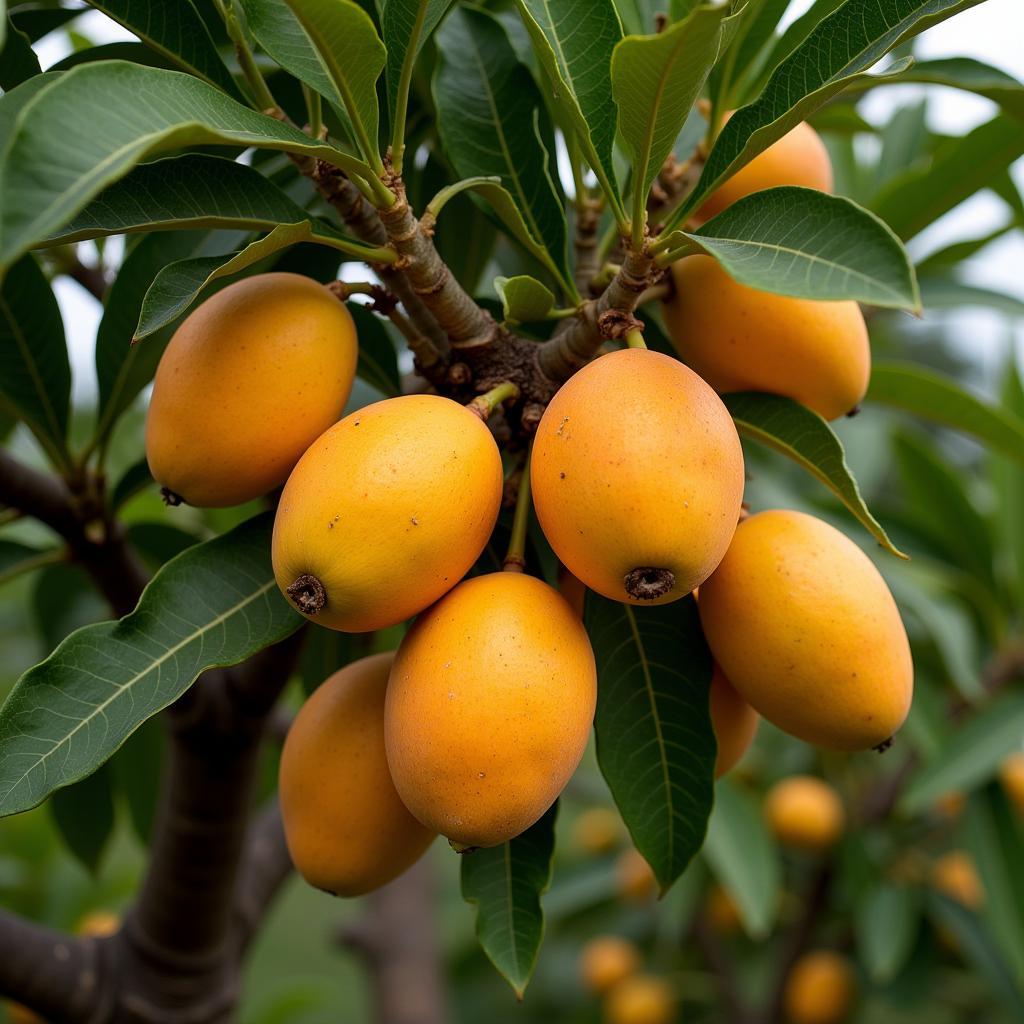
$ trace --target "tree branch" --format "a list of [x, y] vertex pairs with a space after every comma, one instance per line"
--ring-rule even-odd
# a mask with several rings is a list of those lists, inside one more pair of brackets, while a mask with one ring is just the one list
[[377, 212], [388, 239], [401, 258], [398, 265], [416, 293], [456, 348], [490, 344], [499, 337], [499, 328], [490, 313], [480, 307], [455, 278], [438, 253], [427, 229], [415, 217], [407, 200], [404, 186], [399, 178], [390, 183], [397, 200], [392, 206]]
[[4, 910], [0, 910], [0, 990], [8, 997], [27, 1006], [53, 1020], [84, 1020], [95, 1009], [99, 996], [97, 989], [98, 965], [102, 947], [111, 940], [86, 939], [71, 937], [25, 920]]
[[133, 610], [147, 580], [147, 573], [125, 539], [123, 528], [109, 514], [104, 504], [99, 481], [85, 476], [74, 491], [60, 478], [25, 465], [6, 452], [0, 450], [0, 502], [40, 521], [61, 536], [68, 543], [73, 558], [85, 568], [119, 617]]
[[579, 316], [565, 322], [566, 327], [539, 346], [538, 363], [543, 374], [553, 381], [564, 381], [593, 358], [606, 340], [619, 338], [629, 329], [642, 326], [633, 313], [646, 289], [653, 283], [655, 272], [653, 259], [645, 253], [637, 253], [627, 249], [623, 262], [615, 276], [597, 301], [585, 304]]
[[286, 843], [279, 804], [276, 796], [251, 823], [245, 843], [245, 850], [236, 881], [233, 911], [233, 942], [242, 958], [281, 887], [291, 874], [293, 867]]
[[337, 939], [361, 955], [370, 973], [377, 1024], [444, 1024], [449, 1020], [443, 986], [442, 958], [434, 918], [435, 888], [432, 866], [429, 856], [423, 858], [397, 879], [368, 897], [366, 912], [362, 919], [341, 929]]

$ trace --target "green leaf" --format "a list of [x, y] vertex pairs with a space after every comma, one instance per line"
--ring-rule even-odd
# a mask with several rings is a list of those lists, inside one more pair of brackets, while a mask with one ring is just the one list
[[[46, 6], [39, 4], [21, 4], [9, 12], [11, 23], [34, 43], [82, 14], [83, 8], [65, 8]], [[2, 45], [2, 12], [5, 4], [0, 0], [0, 45]]]
[[105, 622], [80, 629], [67, 638], [48, 659], [22, 676], [0, 710], [0, 815], [13, 814], [37, 805], [54, 791], [84, 778], [105, 762], [140, 724], [176, 700], [206, 668], [234, 664], [293, 633], [303, 622], [277, 589], [270, 561], [271, 513], [267, 512], [208, 542], [191, 548], [164, 566], [151, 581], [134, 612], [117, 622]]
[[50, 563], [53, 559], [56, 549], [41, 549], [13, 541], [0, 538], [0, 585], [17, 576], [34, 568]]
[[885, 223], [849, 199], [806, 188], [788, 186], [756, 192], [737, 201], [693, 233], [678, 231], [665, 239], [666, 262], [678, 253], [702, 252], [715, 258], [732, 277], [747, 286], [780, 294], [820, 300], [854, 300], [879, 306], [919, 310], [920, 302], [915, 275], [905, 249]]
[[486, 955], [521, 1000], [536, 963], [544, 931], [544, 918], [540, 898], [550, 885], [554, 847], [554, 827], [557, 811], [557, 802], [542, 818], [523, 834], [497, 847], [476, 850], [463, 854], [461, 862], [461, 885], [463, 899], [477, 907], [476, 936]]
[[46, 277], [32, 256], [25, 256], [11, 267], [0, 290], [0, 407], [26, 422], [50, 457], [59, 465], [65, 461], [71, 376], [63, 325], [57, 303]]
[[[613, 0], [625, 30], [628, 34], [641, 35], [650, 33], [655, 30], [655, 16], [656, 10], [663, 10], [664, 0]], [[672, 0], [673, 7], [679, 0]]]
[[874, 365], [866, 400], [888, 405], [973, 436], [982, 442], [1020, 462], [1024, 462], [1024, 422], [1009, 411], [987, 404], [961, 388], [956, 382], [933, 371], [915, 365], [884, 363]]
[[782, 873], [778, 849], [764, 822], [759, 801], [749, 792], [728, 778], [718, 780], [715, 789], [715, 807], [709, 825], [705, 854], [716, 876], [735, 901], [747, 932], [753, 939], [764, 939], [771, 933], [779, 910]]
[[[144, 298], [159, 271], [169, 263], [196, 254], [207, 235], [203, 232], [182, 232], [155, 233], [140, 240], [127, 255], [107, 296], [96, 338], [96, 365], [99, 396], [97, 436], [105, 440], [115, 422], [152, 378], [161, 355], [170, 337], [170, 329], [144, 346], [133, 346], [132, 341]], [[145, 481], [150, 481], [148, 469], [144, 461]]]
[[896, 110], [882, 130], [881, 139], [882, 148], [875, 168], [874, 177], [879, 187], [884, 187], [888, 181], [901, 174], [920, 160], [926, 159], [926, 153], [935, 142], [927, 126], [927, 101], [923, 99], [918, 102], [905, 105]]
[[766, 51], [774, 36], [775, 29], [789, 4], [789, 0], [749, 0], [743, 8], [736, 35], [725, 58], [736, 73], [734, 79], [726, 84], [730, 87], [727, 106], [732, 107], [737, 106], [737, 97], [748, 98], [748, 91], [743, 87], [755, 80], [767, 55]]
[[624, 38], [616, 45], [611, 64], [612, 91], [618, 108], [618, 131], [632, 164], [634, 194], [646, 198], [650, 186], [672, 148], [719, 52], [723, 19], [728, 10], [728, 3], [698, 5], [688, 16], [656, 35]]
[[942, 273], [947, 272], [980, 252], [989, 245], [1005, 236], [1016, 229], [1017, 225], [1012, 221], [983, 234], [946, 245], [935, 250], [917, 263], [918, 274]]
[[164, 725], [157, 719], [153, 718], [144, 723], [128, 738], [110, 763], [118, 787], [126, 801], [132, 826], [142, 843], [148, 845], [154, 828], [160, 789], [154, 785], [154, 780], [159, 778], [162, 772], [165, 741]]
[[746, 392], [722, 395], [723, 400], [733, 417], [740, 434], [762, 443], [794, 460], [829, 489], [885, 549], [901, 558], [907, 558], [893, 543], [868, 509], [847, 463], [842, 445], [828, 423], [813, 411], [786, 397], [768, 394]]
[[988, 288], [967, 283], [948, 275], [931, 274], [920, 279], [920, 285], [923, 307], [930, 312], [945, 309], [958, 310], [966, 306], [988, 307], [1016, 318], [1024, 317], [1024, 300], [1015, 295], [992, 288]]
[[945, 794], [954, 791], [968, 791], [992, 776], [1005, 756], [1020, 745], [1020, 739], [1024, 732], [1024, 693], [1008, 693], [996, 699], [957, 728], [940, 752], [917, 769], [910, 779], [900, 803], [901, 810], [907, 814], [914, 814], [928, 807]]
[[951, 140], [941, 147], [929, 163], [908, 171], [888, 184], [872, 202], [873, 209], [902, 239], [909, 239], [978, 191], [988, 186], [996, 173], [1005, 169], [1024, 153], [1024, 130], [1019, 120], [1005, 116], [998, 116], [974, 129], [962, 138]]
[[332, 229], [316, 226], [306, 219], [296, 224], [280, 224], [264, 237], [253, 242], [237, 253], [219, 256], [203, 256], [181, 260], [162, 267], [145, 295], [133, 341], [138, 342], [176, 320], [189, 309], [206, 287], [216, 280], [233, 275], [287, 247], [304, 241], [329, 239], [335, 237]]
[[802, 43], [823, 19], [834, 12], [845, 0], [813, 0], [807, 10], [797, 18], [782, 32], [765, 61], [758, 78], [753, 84], [750, 95], [755, 95], [771, 72]]
[[679, 601], [653, 607], [634, 607], [587, 593], [585, 607], [585, 623], [594, 648], [598, 675], [598, 700], [595, 724], [598, 763], [635, 845], [652, 868], [663, 893], [677, 880], [703, 843], [712, 804], [716, 746], [708, 704], [712, 662], [699, 623], [695, 601], [689, 596]]
[[932, 893], [929, 898], [929, 911], [940, 926], [953, 935], [958, 949], [980, 977], [986, 980], [991, 991], [1000, 998], [1011, 1015], [1009, 1019], [1016, 1020], [1024, 1019], [1024, 997], [1009, 968], [990, 936], [975, 914], [951, 899]]
[[41, 69], [28, 37], [8, 22], [0, 10], [0, 24], [6, 31], [6, 38], [0, 47], [0, 89], [10, 90], [40, 73]]
[[497, 178], [505, 192], [504, 198], [495, 191], [495, 183], [474, 182], [475, 191], [485, 194], [505, 224], [518, 218], [524, 226], [523, 232], [512, 231], [520, 242], [529, 239], [528, 247], [571, 294], [565, 213], [549, 164], [554, 142], [540, 94], [528, 69], [520, 64], [500, 22], [482, 10], [458, 7], [451, 13], [437, 35], [440, 57], [433, 83], [440, 135], [458, 174], [469, 179]]
[[53, 817], [61, 836], [69, 850], [94, 876], [98, 871], [103, 853], [114, 829], [115, 819], [111, 774], [107, 766], [103, 766], [72, 787], [54, 792], [51, 802]]
[[936, 453], [933, 440], [917, 435], [898, 431], [892, 438], [895, 460], [902, 483], [905, 505], [913, 512], [916, 527], [937, 545], [952, 564], [974, 574], [986, 586], [993, 589], [993, 543], [990, 524], [972, 502], [964, 486], [962, 475]]
[[920, 927], [921, 909], [921, 896], [917, 890], [882, 882], [874, 886], [858, 900], [855, 910], [855, 934], [859, 959], [875, 984], [884, 985], [894, 980], [907, 962], [913, 950]]
[[1001, 70], [971, 58], [955, 57], [944, 59], [917, 61], [897, 76], [876, 84], [897, 84], [912, 83], [940, 85], [972, 92], [989, 99], [1001, 106], [1005, 112], [1019, 119], [1024, 119], [1024, 83]]
[[1018, 981], [1024, 984], [1024, 882], [1019, 869], [1024, 857], [1024, 834], [1017, 823], [1014, 810], [996, 786], [990, 786], [984, 791], [972, 795], [963, 822], [963, 830], [967, 848], [984, 883], [986, 897], [980, 912]]
[[[724, 126], [713, 147], [696, 188], [680, 208], [672, 223], [678, 223], [723, 181], [790, 130], [831, 97], [856, 82], [858, 75], [866, 73], [889, 51], [933, 25], [980, 2], [976, 0], [849, 0], [815, 26], [804, 41], [776, 68], [756, 100], [736, 112]], [[896, 62], [885, 73], [899, 74], [909, 62]]]
[[544, 284], [524, 274], [510, 278], [501, 276], [494, 278], [494, 286], [503, 306], [503, 317], [506, 323], [514, 324], [545, 319], [554, 307], [555, 299], [553, 294]]
[[25, 104], [16, 121], [4, 159], [0, 184], [0, 266], [7, 266], [22, 253], [64, 225], [94, 197], [144, 159], [163, 151], [207, 144], [261, 147], [319, 157], [357, 174], [365, 165], [327, 145], [315, 142], [296, 128], [242, 106], [216, 89], [188, 75], [115, 61], [81, 66], [63, 74]]
[[602, 178], [607, 191], [615, 196], [616, 177], [612, 157], [616, 128], [616, 108], [612, 93], [611, 70], [612, 53], [622, 37], [619, 17], [611, 0], [516, 0], [538, 58], [551, 86], [555, 100], [567, 116], [567, 123], [572, 125], [584, 148], [588, 161]]
[[190, 154], [139, 165], [119, 181], [105, 189], [68, 223], [43, 244], [47, 246], [110, 235], [155, 230], [178, 230], [190, 228], [257, 230], [270, 230], [281, 223], [290, 224], [309, 217], [308, 213], [258, 170], [232, 160], [206, 155]]
[[64, 71], [86, 63], [110, 60], [122, 60], [146, 66], [176, 70], [178, 65], [140, 42], [124, 40], [90, 47], [72, 52], [49, 67], [48, 72]]
[[401, 380], [394, 346], [384, 325], [379, 318], [363, 306], [350, 301], [347, 306], [355, 322], [359, 342], [358, 353], [357, 375], [386, 396], [395, 397], [402, 393]]
[[384, 170], [377, 143], [379, 116], [376, 83], [386, 64], [386, 50], [369, 15], [354, 0], [285, 0], [310, 40], [347, 113], [355, 131], [356, 141], [364, 158], [378, 174]]
[[59, 80], [60, 74], [45, 73], [33, 77], [0, 95], [0, 140], [9, 140], [20, 111], [41, 91]]
[[386, 65], [386, 78], [390, 117], [393, 125], [403, 76], [403, 68], [411, 68], [425, 44], [451, 5], [452, 0], [385, 0], [381, 17], [381, 28], [387, 52]]
[[86, 0], [90, 5], [103, 12], [138, 37], [147, 45], [185, 71], [234, 96], [239, 97], [238, 88], [220, 57], [207, 27], [191, 0], [162, 0], [157, 4], [144, 0]]

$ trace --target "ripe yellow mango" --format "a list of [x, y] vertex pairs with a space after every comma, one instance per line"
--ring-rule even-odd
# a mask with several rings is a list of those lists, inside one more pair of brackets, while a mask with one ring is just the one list
[[449, 591], [470, 569], [486, 545], [498, 516], [503, 484], [501, 458], [494, 439], [480, 418], [455, 402], [439, 396], [411, 395], [374, 403], [346, 417], [317, 439], [297, 464], [282, 493], [273, 531], [272, 556], [277, 584], [296, 607], [319, 624], [341, 631], [361, 632], [385, 628], [413, 616]]
[[306, 701], [288, 732], [279, 767], [279, 792], [287, 845], [296, 868], [309, 884], [338, 896], [353, 896], [370, 892], [398, 876], [421, 856], [436, 836], [411, 816], [399, 798], [390, 775], [384, 750], [384, 708], [386, 687], [394, 655], [392, 651], [358, 660], [330, 676]]
[[393, 778], [401, 798], [420, 821], [462, 847], [492, 847], [520, 834], [541, 817], [562, 791], [583, 755], [596, 707], [596, 672], [593, 654], [584, 628], [565, 600], [542, 580], [515, 572], [500, 572], [466, 580], [418, 618], [399, 647], [388, 688], [385, 723], [386, 747]]
[[694, 220], [703, 223], [739, 199], [765, 189], [783, 186], [801, 186], [831, 193], [834, 184], [831, 162], [826, 148], [817, 132], [808, 124], [802, 122], [744, 166], [710, 195], [699, 208]]
[[932, 886], [938, 891], [972, 911], [978, 911], [985, 903], [985, 892], [974, 861], [964, 850], [953, 850], [938, 858], [932, 866], [930, 878]]
[[358, 356], [355, 326], [346, 308], [319, 283], [291, 273], [266, 273], [235, 282], [198, 306], [178, 328], [164, 352], [157, 369], [146, 424], [146, 455], [153, 478], [174, 496], [199, 507], [227, 507], [257, 498], [281, 484], [308, 446], [341, 415], [352, 385]]
[[581, 981], [588, 991], [597, 995], [605, 994], [625, 979], [639, 971], [642, 961], [640, 952], [636, 945], [628, 939], [615, 935], [599, 935], [588, 941], [581, 951], [579, 963]]
[[1008, 798], [1020, 814], [1024, 816], [1024, 751], [1018, 751], [1006, 756], [1000, 767], [999, 775], [1002, 786]]
[[794, 511], [772, 510], [753, 515], [740, 524], [721, 565], [700, 588], [699, 610], [704, 631], [713, 655], [733, 687], [764, 717], [783, 730], [818, 746], [841, 751], [872, 748], [890, 739], [906, 718], [912, 698], [913, 668], [907, 635], [890, 591], [870, 559], [840, 531], [813, 516]]
[[805, 954], [795, 963], [787, 980], [784, 995], [786, 1018], [791, 1024], [842, 1024], [847, 1018], [856, 995], [856, 981], [854, 972], [848, 960], [836, 952], [820, 950]]
[[676, 292], [664, 306], [664, 319], [673, 343], [683, 360], [718, 392], [760, 391], [783, 395], [805, 404], [828, 421], [852, 412], [864, 398], [870, 375], [871, 358], [867, 327], [856, 301], [827, 302], [777, 295], [747, 287], [733, 280], [711, 256], [691, 256], [672, 264]]
[[623, 980], [608, 993], [605, 1003], [603, 1019], [606, 1024], [673, 1024], [677, 1019], [677, 998], [672, 987], [666, 979], [654, 975], [637, 973]]
[[820, 852], [832, 846], [841, 838], [845, 825], [845, 812], [839, 796], [833, 788], [823, 781], [813, 776], [793, 776], [781, 780], [770, 789], [765, 798], [764, 813], [770, 829], [783, 846], [808, 852]]
[[590, 588], [611, 599], [631, 603], [664, 603], [682, 598], [707, 577], [723, 556], [738, 521], [744, 481], [743, 457], [736, 429], [722, 402], [698, 376], [676, 360], [651, 350], [623, 349], [598, 358], [578, 371], [554, 396], [539, 425], [534, 443], [531, 475], [536, 513], [547, 539], [568, 570]]
[[756, 712], [732, 687], [719, 666], [715, 664], [711, 682], [709, 696], [711, 720], [718, 748], [715, 769], [716, 778], [721, 777], [735, 766], [746, 752], [753, 740], [760, 720]]

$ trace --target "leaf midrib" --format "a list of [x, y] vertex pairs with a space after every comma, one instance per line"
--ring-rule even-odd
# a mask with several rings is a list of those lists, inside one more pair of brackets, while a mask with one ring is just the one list
[[668, 764], [668, 756], [655, 697], [654, 689], [645, 648], [638, 628], [633, 610], [629, 605], [622, 605], [639, 655], [639, 664], [641, 668], [648, 697], [660, 755], [659, 761], [662, 772], [668, 808], [667, 824], [668, 830], [668, 852], [670, 861], [674, 858], [675, 840], [675, 810]]
[[896, 291], [891, 289], [878, 279], [869, 276], [851, 267], [847, 267], [811, 253], [777, 243], [771, 243], [717, 236], [703, 236], [695, 233], [687, 235], [698, 243], [719, 241], [743, 247], [759, 248], [778, 253], [796, 256], [813, 263], [818, 263], [830, 268], [834, 268], [861, 281], [875, 286], [902, 304], [906, 300]]
[[121, 697], [125, 691], [159, 667], [185, 647], [220, 625], [239, 611], [260, 598], [277, 585], [273, 578], [237, 603], [184, 638], [122, 684], [105, 700], [99, 704], [47, 752], [39, 756], [26, 771], [0, 794], [0, 801], [6, 801], [29, 776], [65, 746], [83, 728], [102, 715], [108, 706]]

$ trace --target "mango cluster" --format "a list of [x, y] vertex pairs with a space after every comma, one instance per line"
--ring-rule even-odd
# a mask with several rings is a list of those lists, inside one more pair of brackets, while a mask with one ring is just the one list
[[[156, 375], [145, 439], [150, 468], [170, 500], [211, 507], [240, 504], [281, 486], [271, 547], [275, 578], [290, 603], [315, 624], [343, 632], [371, 633], [414, 619], [397, 651], [364, 659], [329, 677], [303, 706], [286, 741], [280, 773], [282, 811], [293, 860], [312, 884], [342, 895], [366, 892], [397, 876], [441, 833], [459, 850], [499, 845], [533, 825], [558, 797], [583, 756], [596, 706], [596, 663], [579, 611], [559, 591], [510, 562], [508, 570], [468, 577], [493, 535], [505, 485], [501, 453], [481, 414], [444, 396], [421, 394], [386, 399], [340, 418], [353, 382], [358, 344], [351, 316], [327, 289], [293, 274], [262, 274], [228, 286], [198, 307], [171, 338]], [[707, 259], [692, 257], [678, 265], [676, 295], [665, 315], [685, 362], [641, 347], [612, 351], [584, 366], [554, 394], [535, 433], [528, 477], [537, 518], [578, 597], [586, 586], [609, 600], [643, 606], [677, 601], [697, 592], [701, 622], [716, 664], [709, 695], [721, 774], [737, 762], [753, 738], [759, 715], [808, 742], [843, 751], [884, 743], [902, 723], [911, 700], [912, 672], [908, 642], [893, 599], [871, 561], [839, 531], [812, 516], [780, 509], [743, 517], [744, 459], [736, 428], [718, 392], [742, 388], [787, 393], [830, 417], [850, 410], [863, 395], [868, 369], [866, 332], [855, 304], [801, 302], [739, 288]]]

